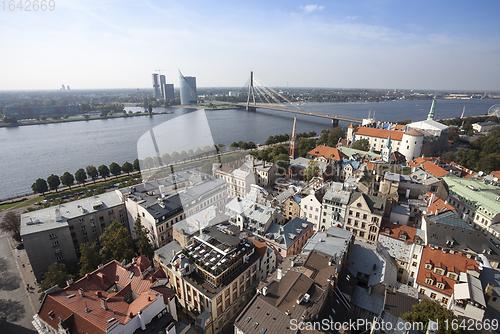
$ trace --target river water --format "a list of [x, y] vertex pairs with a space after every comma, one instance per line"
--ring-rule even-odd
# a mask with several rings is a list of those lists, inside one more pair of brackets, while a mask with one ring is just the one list
[[[294, 114], [260, 109], [256, 112], [248, 112], [240, 110], [189, 110], [178, 108], [172, 110], [173, 114], [158, 114], [151, 117], [147, 116], [25, 126], [10, 128], [0, 128], [0, 200], [31, 193], [31, 184], [38, 178], [46, 178], [51, 174], [61, 175], [67, 171], [73, 174], [80, 168], [90, 165], [98, 166], [115, 162], [121, 165], [126, 161], [133, 162], [138, 156], [142, 158], [158, 149], [160, 153], [192, 149], [206, 145], [223, 143], [229, 146], [232, 142], [241, 140], [262, 143], [271, 135], [291, 133]], [[378, 121], [397, 121], [409, 119], [416, 121], [426, 119], [432, 101], [393, 101], [373, 103], [311, 103], [300, 105], [301, 110], [362, 118], [367, 117], [370, 110]], [[499, 101], [494, 100], [438, 100], [436, 106], [436, 118], [460, 117], [464, 104], [466, 107], [465, 116], [484, 115], [491, 106]], [[331, 127], [331, 121], [321, 118], [297, 115], [297, 132], [320, 131]], [[142, 150], [138, 142], [140, 138], [151, 137], [150, 133], [155, 133], [156, 143], [146, 140], [150, 148]], [[349, 125], [341, 122], [340, 127]]]

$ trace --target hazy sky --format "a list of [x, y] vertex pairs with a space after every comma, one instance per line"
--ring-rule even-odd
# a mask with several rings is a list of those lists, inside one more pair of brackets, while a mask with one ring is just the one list
[[335, 1], [220, 1], [64, 0], [55, 0], [55, 11], [29, 12], [0, 8], [0, 90], [15, 89], [58, 89], [63, 83], [74, 89], [103, 88], [141, 88], [151, 86], [151, 73], [158, 69], [167, 75], [167, 81], [178, 86], [178, 68], [186, 75], [197, 76], [197, 87], [244, 86], [252, 69], [256, 77], [269, 86], [371, 88], [478, 90], [500, 90], [500, 1], [403, 1], [399, 0]]

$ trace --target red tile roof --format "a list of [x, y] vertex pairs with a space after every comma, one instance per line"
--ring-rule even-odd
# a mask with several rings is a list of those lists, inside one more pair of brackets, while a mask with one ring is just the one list
[[358, 127], [353, 131], [357, 134], [355, 135], [360, 135], [374, 137], [383, 138], [387, 139], [390, 135], [391, 136], [391, 140], [394, 140], [401, 141], [403, 136], [404, 132], [400, 131], [388, 130], [375, 128], [365, 127]]
[[436, 210], [439, 210], [439, 213], [447, 211], [452, 211], [455, 209], [451, 205], [447, 203], [443, 200], [437, 197], [434, 197], [433, 201], [431, 204], [430, 202], [432, 195], [429, 191], [425, 194], [429, 196], [425, 199], [428, 205], [427, 210], [427, 214], [432, 215], [436, 213]]
[[[450, 268], [455, 272], [467, 272], [467, 269], [473, 269], [479, 271], [476, 261], [460, 254], [443, 253], [443, 250], [432, 250], [429, 246], [424, 246], [421, 259], [421, 263], [419, 269], [416, 282], [423, 287], [427, 287], [445, 294], [451, 296], [453, 292], [455, 281], [447, 277], [446, 278], [447, 271], [444, 276], [433, 273], [434, 267], [431, 271], [425, 268], [425, 263], [439, 264], [440, 268], [446, 269]], [[435, 284], [431, 285], [425, 283], [425, 279], [429, 274], [433, 275], [435, 278], [440, 277], [445, 284], [444, 289], [438, 289]]]
[[424, 158], [420, 157], [417, 158], [412, 160], [408, 162], [408, 166], [412, 167], [416, 167], [420, 165], [421, 164], [426, 161]]
[[489, 175], [493, 176], [494, 177], [500, 178], [500, 170], [498, 171], [492, 171]]
[[344, 158], [348, 159], [347, 155], [346, 155], [336, 148], [334, 148], [322, 145], [320, 145], [315, 148], [307, 153], [308, 155], [320, 157], [321, 156], [325, 157], [327, 159], [332, 159], [337, 161], [341, 161]]
[[[410, 227], [411, 226], [402, 225], [391, 222], [386, 221], [384, 220], [381, 225], [380, 232], [380, 234], [386, 235], [390, 237], [395, 239], [402, 240], [400, 239], [399, 239], [400, 233], [405, 233], [407, 237], [406, 239], [406, 243], [412, 244], [415, 240], [416, 234], [416, 228]], [[386, 228], [390, 230], [390, 234], [388, 235], [385, 232]], [[417, 238], [419, 238], [418, 235]]]
[[[135, 317], [139, 311], [147, 307], [164, 294], [150, 289], [157, 279], [165, 277], [162, 271], [150, 272], [141, 277], [141, 271], [134, 263], [127, 268], [123, 267], [116, 261], [112, 261], [67, 287], [46, 295], [38, 315], [46, 322], [56, 329], [59, 322], [59, 315], [65, 322], [68, 318], [69, 325], [75, 329], [71, 333], [105, 333], [107, 328], [115, 321], [107, 323], [108, 319], [114, 318], [121, 324], [125, 324]], [[130, 304], [126, 302], [125, 298], [131, 291], [137, 296]], [[115, 292], [109, 290], [115, 286], [120, 286], [120, 290]], [[107, 311], [101, 306], [105, 301], [107, 305]], [[142, 260], [138, 262], [147, 263]]]
[[438, 178], [446, 175], [450, 173], [449, 172], [430, 161], [425, 161], [420, 167], [430, 174], [434, 177]]
[[255, 250], [260, 257], [263, 258], [268, 247], [267, 244], [264, 243], [257, 240], [253, 238], [248, 237], [246, 238], [250, 240], [254, 243], [255, 247]]

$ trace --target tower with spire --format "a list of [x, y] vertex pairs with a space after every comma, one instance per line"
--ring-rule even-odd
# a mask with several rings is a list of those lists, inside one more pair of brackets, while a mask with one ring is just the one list
[[436, 99], [436, 95], [435, 93], [432, 103], [428, 116], [427, 120], [435, 120], [435, 109]]
[[391, 163], [392, 148], [391, 143], [391, 137], [390, 134], [381, 152], [381, 157], [384, 162]]
[[293, 159], [295, 159], [299, 157], [298, 150], [298, 141], [296, 127], [296, 114], [294, 118], [293, 130], [289, 145], [289, 157]]

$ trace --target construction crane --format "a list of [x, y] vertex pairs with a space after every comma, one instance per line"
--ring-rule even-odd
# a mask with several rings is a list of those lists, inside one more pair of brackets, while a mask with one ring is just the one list
[[159, 75], [161, 75], [161, 71], [163, 70], [164, 71], [170, 71], [170, 69], [156, 69], [156, 70], [154, 71], [159, 73]]

